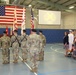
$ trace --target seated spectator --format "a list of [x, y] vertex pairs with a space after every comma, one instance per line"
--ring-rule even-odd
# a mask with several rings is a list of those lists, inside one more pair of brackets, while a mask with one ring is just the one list
[[73, 49], [72, 57], [75, 59], [76, 59], [76, 49], [74, 44]]

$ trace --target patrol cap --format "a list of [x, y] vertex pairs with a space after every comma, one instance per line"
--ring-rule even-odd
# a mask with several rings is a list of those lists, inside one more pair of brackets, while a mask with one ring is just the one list
[[42, 30], [40, 30], [38, 31], [42, 33]]
[[19, 31], [15, 30], [13, 31], [17, 33]]
[[6, 34], [8, 32], [5, 31], [2, 33]]
[[37, 32], [36, 29], [32, 29], [32, 32]]
[[23, 32], [26, 32], [26, 30], [23, 30]]

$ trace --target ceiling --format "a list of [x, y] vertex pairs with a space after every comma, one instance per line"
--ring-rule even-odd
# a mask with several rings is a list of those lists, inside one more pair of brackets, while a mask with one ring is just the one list
[[[39, 9], [53, 10], [67, 11], [76, 11], [76, 0], [9, 0], [9, 3], [12, 4], [21, 5], [25, 5], [27, 8], [31, 3], [32, 7], [32, 8]], [[5, 0], [0, 0], [1, 5], [2, 4], [5, 3]], [[71, 6], [75, 6], [75, 8], [71, 9], [68, 8]]]

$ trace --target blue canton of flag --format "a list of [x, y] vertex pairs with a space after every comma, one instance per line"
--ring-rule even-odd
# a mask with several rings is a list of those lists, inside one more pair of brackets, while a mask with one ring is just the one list
[[5, 16], [5, 6], [0, 6], [0, 16]]

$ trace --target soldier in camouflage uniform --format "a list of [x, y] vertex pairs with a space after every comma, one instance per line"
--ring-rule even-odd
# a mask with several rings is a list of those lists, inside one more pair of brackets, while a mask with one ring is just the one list
[[18, 57], [19, 51], [20, 41], [20, 37], [17, 33], [17, 30], [14, 30], [13, 34], [14, 34], [11, 38], [11, 45], [13, 49], [13, 61], [14, 59], [13, 63], [18, 63], [18, 61], [19, 55]]
[[30, 59], [32, 71], [31, 69], [32, 72], [37, 72], [38, 65], [39, 55], [40, 49], [42, 46], [42, 42], [40, 38], [39, 39], [39, 35], [36, 34], [36, 30], [34, 29], [32, 29], [32, 33], [29, 35], [28, 40], [28, 45], [29, 49], [28, 47], [30, 54]]
[[3, 64], [5, 64], [10, 63], [10, 49], [9, 51], [10, 43], [10, 37], [8, 37], [6, 31], [5, 32], [4, 30], [3, 35], [0, 39], [0, 46], [2, 49], [3, 60]]
[[39, 59], [40, 61], [44, 60], [44, 48], [46, 44], [46, 39], [44, 35], [43, 35], [41, 30], [39, 30], [39, 34], [41, 39], [42, 39], [42, 49], [40, 51], [39, 55]]
[[26, 46], [27, 42], [28, 35], [26, 35], [26, 30], [23, 30], [23, 35], [21, 35], [21, 43], [22, 55], [23, 62], [26, 62], [27, 60], [27, 46], [26, 48], [27, 44]]

